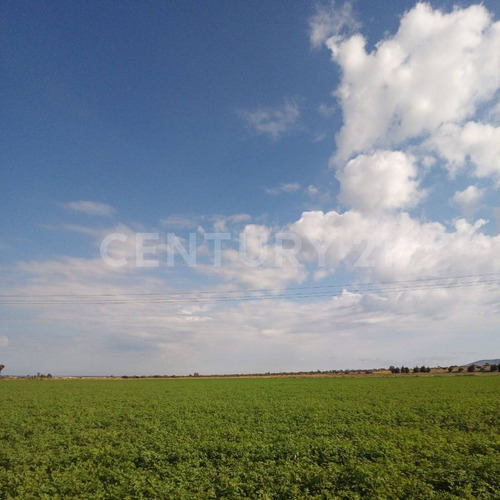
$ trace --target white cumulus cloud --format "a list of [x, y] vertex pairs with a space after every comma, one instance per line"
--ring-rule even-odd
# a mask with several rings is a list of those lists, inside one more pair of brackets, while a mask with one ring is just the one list
[[337, 170], [336, 175], [341, 187], [339, 200], [346, 205], [364, 211], [374, 211], [400, 209], [415, 206], [422, 197], [422, 193], [418, 188], [418, 183], [416, 179], [417, 171], [414, 158], [399, 151], [377, 151], [370, 155], [359, 155], [350, 161], [341, 169]]
[[399, 144], [405, 140], [435, 131], [441, 125], [448, 122], [460, 122], [474, 115], [479, 105], [493, 98], [500, 82], [500, 22], [494, 22], [484, 5], [474, 5], [464, 9], [456, 8], [448, 14], [433, 8], [428, 4], [419, 3], [402, 17], [397, 33], [382, 40], [371, 51], [367, 51], [365, 38], [359, 34], [348, 37], [331, 37], [326, 43], [343, 74], [341, 83], [336, 92], [344, 114], [344, 123], [337, 137], [337, 160], [347, 159], [355, 153], [369, 150], [373, 147], [386, 147]]
[[429, 147], [441, 157], [446, 160], [446, 167], [453, 175], [465, 168], [468, 161], [472, 165], [472, 175], [480, 178], [493, 177], [500, 182], [500, 128], [487, 123], [481, 123], [470, 121], [463, 126], [452, 123], [443, 124], [426, 142], [425, 146]]
[[343, 264], [349, 269], [363, 278], [382, 280], [395, 280], [434, 276], [450, 276], [496, 272], [500, 271], [500, 262], [496, 257], [500, 251], [500, 235], [490, 236], [480, 230], [487, 222], [481, 219], [472, 224], [463, 219], [458, 219], [451, 231], [439, 222], [420, 222], [406, 213], [364, 214], [354, 210], [341, 213], [335, 211], [325, 212], [304, 212], [299, 220], [290, 226], [290, 230], [302, 241], [301, 252], [298, 257], [300, 261], [318, 265], [318, 253], [324, 253], [324, 269], [331, 275]]

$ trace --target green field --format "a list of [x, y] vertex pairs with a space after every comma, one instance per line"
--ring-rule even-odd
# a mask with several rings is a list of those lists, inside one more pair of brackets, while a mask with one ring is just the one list
[[388, 378], [307, 378], [87, 381], [40, 380], [0, 381], [0, 498], [92, 499], [97, 498], [229, 499], [356, 498], [365, 499], [500, 498], [500, 376], [463, 376], [419, 377], [405, 376]]

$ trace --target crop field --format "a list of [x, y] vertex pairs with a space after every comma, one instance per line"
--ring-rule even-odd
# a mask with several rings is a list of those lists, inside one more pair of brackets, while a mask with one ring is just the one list
[[500, 376], [395, 377], [381, 378], [319, 378], [120, 380], [25, 380], [0, 382], [0, 498], [33, 499], [156, 498], [163, 499], [329, 499], [338, 498], [367, 499], [500, 498]]

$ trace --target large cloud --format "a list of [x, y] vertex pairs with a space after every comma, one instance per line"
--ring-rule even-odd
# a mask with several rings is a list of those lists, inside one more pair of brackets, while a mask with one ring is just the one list
[[487, 221], [480, 220], [472, 225], [463, 219], [458, 219], [451, 231], [439, 222], [421, 223], [406, 213], [382, 215], [378, 214], [371, 216], [351, 210], [343, 213], [332, 211], [325, 213], [320, 211], [303, 213], [300, 219], [289, 228], [303, 241], [301, 258], [310, 263], [318, 263], [318, 254], [323, 253], [327, 273], [334, 273], [342, 263], [362, 278], [389, 280], [408, 279], [433, 276], [448, 276], [500, 272], [500, 262], [496, 257], [500, 251], [500, 236], [489, 236], [481, 232], [481, 228]]
[[494, 22], [486, 9], [479, 5], [446, 13], [433, 9], [427, 4], [420, 3], [402, 17], [398, 33], [379, 42], [371, 51], [367, 50], [365, 37], [357, 34], [348, 38], [333, 36], [326, 41], [334, 60], [340, 65], [343, 74], [341, 83], [336, 92], [344, 113], [344, 123], [337, 137], [337, 160], [347, 159], [356, 153], [369, 150], [373, 147], [387, 147], [435, 130], [444, 123], [462, 121], [474, 115], [479, 105], [493, 98], [500, 83], [500, 22]]

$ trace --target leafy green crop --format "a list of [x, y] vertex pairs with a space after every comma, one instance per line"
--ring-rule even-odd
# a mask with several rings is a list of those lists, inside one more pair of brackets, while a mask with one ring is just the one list
[[144, 498], [175, 499], [335, 499], [452, 499], [500, 498], [500, 376], [369, 378], [321, 378], [87, 381], [1, 381], [0, 386], [0, 498], [43, 499], [129, 499]]

